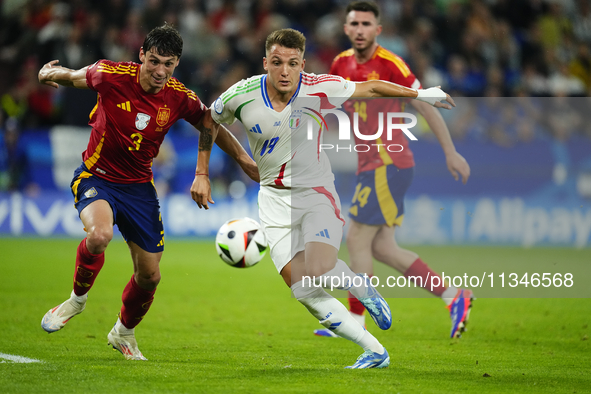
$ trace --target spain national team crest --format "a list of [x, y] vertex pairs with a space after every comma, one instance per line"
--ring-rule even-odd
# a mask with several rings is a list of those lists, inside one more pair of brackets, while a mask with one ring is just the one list
[[160, 107], [158, 112], [156, 120], [156, 123], [160, 126], [164, 126], [168, 123], [170, 115], [170, 109], [168, 108], [164, 108]]
[[151, 117], [149, 115], [142, 113], [137, 113], [135, 121], [135, 125], [138, 130], [144, 130], [147, 126], [149, 123]]
[[92, 189], [87, 190], [84, 194], [85, 197], [88, 198], [92, 198], [99, 194], [98, 193], [94, 187], [90, 188]]
[[289, 127], [292, 129], [296, 129], [300, 124], [303, 110], [293, 110], [289, 119]]
[[373, 80], [379, 80], [380, 76], [375, 70], [373, 71], [367, 75], [367, 79], [368, 81]]

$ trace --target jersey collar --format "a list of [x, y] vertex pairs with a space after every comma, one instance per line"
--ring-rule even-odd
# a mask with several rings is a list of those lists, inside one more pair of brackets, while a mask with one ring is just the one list
[[[261, 79], [261, 87], [262, 97], [264, 102], [267, 108], [274, 109], [269, 98], [266, 86], [267, 75], [264, 75]], [[302, 81], [302, 73], [300, 73], [300, 76], [297, 88], [294, 94], [290, 100], [287, 104], [287, 106], [291, 104], [296, 98], [298, 96]]]
[[375, 50], [370, 59], [371, 60], [375, 59], [378, 55], [378, 53], [382, 47], [378, 44], [378, 45]]

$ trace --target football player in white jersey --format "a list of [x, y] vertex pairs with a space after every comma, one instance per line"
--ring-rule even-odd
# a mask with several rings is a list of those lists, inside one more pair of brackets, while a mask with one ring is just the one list
[[[312, 130], [307, 129], [308, 122], [302, 122], [304, 113], [319, 115], [322, 108], [337, 108], [350, 97], [401, 97], [419, 99], [437, 107], [450, 109], [454, 103], [450, 96], [438, 88], [416, 90], [383, 81], [351, 82], [337, 76], [304, 73], [305, 36], [292, 28], [272, 32], [266, 39], [266, 56], [262, 62], [267, 74], [252, 77], [236, 83], [216, 100], [211, 107], [212, 118], [218, 123], [232, 124], [237, 118], [245, 125], [251, 150], [258, 167], [260, 176], [259, 217], [269, 240], [271, 259], [294, 295], [323, 326], [361, 346], [365, 351], [349, 369], [384, 368], [389, 365], [389, 354], [380, 342], [350, 315], [344, 305], [325, 291], [322, 285], [350, 291], [362, 302], [377, 325], [386, 330], [391, 326], [391, 314], [388, 304], [371, 285], [368, 277], [356, 276], [338, 256], [345, 221], [341, 214], [340, 202], [334, 186], [334, 178], [327, 157], [319, 148], [324, 122], [312, 122]], [[212, 200], [207, 167], [198, 167], [191, 192], [199, 206], [207, 209]]]

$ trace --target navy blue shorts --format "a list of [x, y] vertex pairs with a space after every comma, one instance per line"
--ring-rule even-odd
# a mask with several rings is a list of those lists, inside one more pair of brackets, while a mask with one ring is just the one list
[[401, 227], [404, 217], [404, 198], [405, 194], [412, 182], [414, 174], [414, 167], [404, 169], [400, 169], [393, 165], [385, 165], [370, 171], [361, 172], [357, 177], [357, 184], [349, 213], [350, 218], [358, 222], [371, 225], [381, 225], [385, 224], [389, 226], [397, 225]]
[[114, 220], [126, 242], [132, 241], [147, 252], [156, 253], [164, 250], [164, 231], [156, 189], [151, 182], [131, 184], [120, 184], [107, 181], [91, 174], [83, 163], [75, 172], [70, 186], [75, 200], [75, 206], [79, 213], [89, 204], [98, 200], [104, 200], [108, 202], [113, 210]]

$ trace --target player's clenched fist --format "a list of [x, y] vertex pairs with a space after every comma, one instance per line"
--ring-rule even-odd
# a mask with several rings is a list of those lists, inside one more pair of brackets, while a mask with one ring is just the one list
[[40, 70], [38, 74], [38, 79], [40, 83], [45, 84], [51, 86], [58, 89], [59, 85], [55, 82], [54, 83], [51, 77], [51, 76], [55, 69], [53, 66], [59, 62], [59, 60], [52, 60], [44, 65]]

